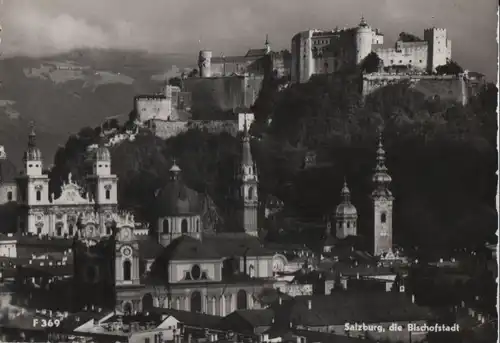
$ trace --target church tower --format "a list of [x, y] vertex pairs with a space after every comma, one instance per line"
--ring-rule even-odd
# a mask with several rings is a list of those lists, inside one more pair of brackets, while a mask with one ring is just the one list
[[266, 55], [270, 54], [272, 50], [271, 47], [269, 40], [268, 34], [266, 34], [265, 47], [265, 51]]
[[258, 180], [257, 169], [252, 157], [251, 151], [250, 140], [247, 124], [245, 124], [242, 140], [242, 158], [239, 169], [240, 197], [240, 201], [241, 211], [240, 220], [245, 232], [246, 233], [253, 236], [258, 236]]
[[347, 184], [346, 180], [344, 180], [344, 184], [341, 193], [342, 198], [342, 202], [337, 206], [336, 211], [335, 217], [336, 221], [336, 237], [342, 239], [350, 235], [355, 236], [357, 233], [357, 223], [358, 215], [355, 206], [351, 203], [350, 198], [350, 191]]
[[101, 128], [101, 137], [99, 145], [95, 152], [92, 162], [92, 173], [87, 178], [90, 188], [90, 192], [93, 196], [93, 200], [95, 201], [96, 211], [99, 215], [99, 219], [101, 234], [106, 235], [111, 234], [111, 226], [113, 219], [113, 214], [117, 213], [118, 202], [117, 195], [118, 177], [111, 172], [111, 155], [109, 150], [104, 143], [104, 135]]
[[28, 139], [28, 146], [23, 157], [23, 164], [24, 166], [22, 174], [16, 180], [19, 192], [18, 197], [18, 202], [21, 212], [19, 219], [19, 230], [22, 232], [27, 232], [35, 234], [49, 234], [49, 218], [46, 209], [50, 205], [49, 198], [49, 180], [48, 175], [43, 175], [43, 164], [41, 151], [36, 144], [36, 134], [34, 124], [32, 124], [30, 133]]
[[372, 180], [376, 189], [372, 192], [372, 197], [374, 209], [374, 255], [381, 255], [392, 250], [392, 237], [393, 233], [392, 226], [392, 218], [394, 197], [388, 187], [392, 179], [388, 173], [388, 169], [385, 165], [385, 153], [382, 142], [382, 136], [380, 134], [377, 152], [377, 163]]

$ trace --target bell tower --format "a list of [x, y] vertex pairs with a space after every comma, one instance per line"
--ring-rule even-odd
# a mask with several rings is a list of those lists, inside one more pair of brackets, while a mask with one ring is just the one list
[[92, 161], [92, 173], [87, 177], [90, 188], [90, 192], [93, 196], [93, 200], [95, 201], [96, 210], [99, 215], [99, 219], [101, 234], [106, 235], [111, 234], [111, 224], [113, 219], [113, 215], [116, 214], [118, 205], [117, 193], [118, 181], [118, 177], [111, 172], [111, 154], [109, 150], [105, 145], [104, 140], [104, 135], [101, 127], [101, 135], [99, 145], [95, 152]]
[[388, 187], [392, 180], [385, 165], [385, 152], [382, 141], [382, 135], [380, 133], [377, 151], [377, 162], [372, 179], [375, 187], [372, 193], [372, 197], [374, 209], [374, 255], [381, 255], [392, 250], [392, 239], [393, 231], [392, 224], [393, 204], [394, 198]]
[[32, 122], [30, 133], [28, 139], [28, 146], [24, 154], [23, 159], [24, 168], [22, 174], [16, 179], [18, 190], [18, 203], [21, 211], [18, 224], [20, 232], [27, 232], [35, 234], [50, 234], [49, 218], [47, 209], [50, 204], [49, 199], [49, 179], [47, 175], [43, 174], [43, 164], [41, 152], [36, 143], [36, 134], [34, 125]]
[[242, 138], [242, 158], [239, 169], [240, 197], [241, 212], [240, 219], [245, 233], [254, 236], [258, 236], [258, 180], [257, 169], [252, 157], [250, 142], [250, 134], [249, 134], [246, 122]]

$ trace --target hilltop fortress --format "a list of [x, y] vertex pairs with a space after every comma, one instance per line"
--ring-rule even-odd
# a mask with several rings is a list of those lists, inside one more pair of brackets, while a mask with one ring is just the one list
[[151, 128], [159, 137], [166, 138], [174, 136], [191, 128], [199, 128], [213, 133], [226, 132], [235, 135], [242, 130], [243, 122], [253, 121], [253, 115], [249, 110], [256, 100], [266, 75], [283, 78], [292, 83], [306, 83], [313, 77], [324, 77], [343, 82], [337, 76], [340, 71], [352, 72], [352, 78], [358, 78], [360, 74], [355, 72], [356, 68], [370, 53], [375, 52], [382, 62], [378, 72], [363, 74], [359, 80], [361, 93], [365, 96], [386, 85], [405, 82], [427, 96], [457, 101], [465, 105], [485, 82], [482, 74], [467, 71], [458, 75], [436, 75], [436, 68], [451, 61], [451, 42], [444, 28], [425, 28], [423, 40], [410, 34], [402, 34], [391, 48], [382, 47], [384, 36], [378, 29], [374, 29], [362, 18], [357, 27], [329, 30], [310, 30], [297, 33], [291, 40], [291, 53], [287, 51], [273, 52], [267, 36], [263, 48], [249, 49], [244, 56], [215, 56], [211, 50], [200, 50], [197, 61], [198, 67], [188, 76], [182, 75], [180, 87], [166, 85], [161, 93], [137, 96], [134, 101], [138, 122]]

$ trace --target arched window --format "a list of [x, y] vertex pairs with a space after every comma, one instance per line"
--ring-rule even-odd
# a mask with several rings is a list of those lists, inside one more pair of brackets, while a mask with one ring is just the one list
[[154, 308], [153, 297], [151, 294], [152, 293], [147, 293], [143, 296], [142, 301], [142, 310], [145, 311], [149, 311], [153, 309]]
[[184, 233], [188, 233], [188, 223], [187, 219], [183, 219], [181, 223], [181, 232]]
[[199, 266], [198, 265], [194, 265], [191, 270], [191, 278], [194, 280], [199, 280], [201, 276], [201, 270]]
[[123, 307], [123, 310], [125, 314], [131, 314], [132, 312], [132, 307], [130, 303], [128, 302], [126, 302]]
[[199, 232], [200, 230], [200, 221], [198, 218], [196, 221], [196, 231]]
[[254, 189], [253, 187], [249, 187], [248, 192], [248, 199], [251, 200], [254, 198]]
[[386, 223], [387, 218], [386, 217], [386, 213], [382, 213], [381, 216], [381, 223]]
[[37, 201], [41, 201], [41, 191], [36, 191], [36, 199]]
[[58, 223], [57, 225], [56, 223], [56, 234], [57, 236], [61, 236], [62, 234], [62, 227], [63, 227], [62, 223]]
[[163, 229], [163, 233], [167, 234], [168, 232], [169, 234], [169, 224], [168, 219], [164, 219], [162, 223]]
[[237, 294], [237, 310], [242, 310], [247, 309], [247, 292], [244, 290], [239, 290]]
[[75, 235], [74, 234], [74, 231], [73, 224], [69, 224], [68, 229], [70, 237], [71, 236]]
[[202, 312], [202, 301], [201, 294], [199, 291], [195, 291], [191, 294], [190, 301], [190, 306], [191, 312]]
[[106, 200], [109, 200], [110, 198], [110, 190], [106, 190], [105, 195]]
[[7, 199], [8, 201], [12, 201], [13, 199], [13, 192], [11, 191], [10, 190], [7, 194]]
[[123, 270], [124, 280], [126, 281], [130, 281], [131, 279], [131, 262], [128, 260], [127, 260], [123, 262]]

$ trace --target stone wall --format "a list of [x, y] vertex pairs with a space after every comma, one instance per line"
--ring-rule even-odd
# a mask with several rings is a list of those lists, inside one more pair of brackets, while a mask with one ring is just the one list
[[184, 90], [191, 93], [191, 106], [193, 113], [202, 113], [208, 118], [195, 118], [200, 120], [221, 119], [210, 116], [220, 112], [228, 111], [237, 108], [249, 108], [254, 102], [258, 95], [263, 80], [263, 76], [230, 76], [226, 77], [194, 78], [189, 78], [184, 81]]
[[471, 93], [468, 81], [461, 75], [457, 76], [453, 75], [445, 75], [441, 76], [435, 75], [387, 74], [374, 74], [363, 75], [363, 85], [362, 92], [364, 96], [368, 95], [380, 88], [388, 85], [403, 82], [411, 82], [411, 87], [429, 97], [439, 96], [442, 99], [455, 100], [465, 105]]
[[211, 133], [217, 134], [218, 133], [226, 132], [234, 136], [236, 136], [238, 132], [238, 120], [218, 120], [206, 121], [202, 120], [182, 121], [171, 121], [155, 120], [153, 121], [155, 129], [155, 135], [163, 139], [167, 139], [175, 136], [190, 129], [206, 130]]

